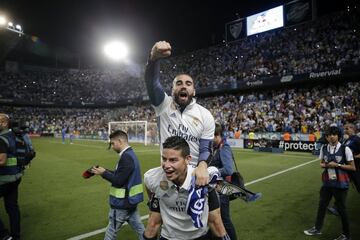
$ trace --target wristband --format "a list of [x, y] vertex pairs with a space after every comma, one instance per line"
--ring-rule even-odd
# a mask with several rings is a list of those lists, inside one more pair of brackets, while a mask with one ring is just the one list
[[226, 232], [226, 235], [221, 238], [223, 240], [231, 240], [228, 234]]

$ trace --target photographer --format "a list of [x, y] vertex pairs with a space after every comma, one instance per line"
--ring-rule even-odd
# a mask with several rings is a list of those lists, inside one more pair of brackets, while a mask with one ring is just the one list
[[20, 239], [20, 212], [18, 204], [18, 187], [21, 181], [21, 178], [23, 174], [22, 169], [17, 163], [16, 152], [16, 147], [15, 136], [13, 132], [9, 130], [9, 123], [10, 121], [9, 116], [3, 113], [0, 113], [0, 197], [3, 197], [6, 211], [9, 217], [10, 227], [10, 233], [5, 227], [2, 221], [0, 219], [0, 238], [4, 240], [16, 239]]
[[346, 210], [346, 198], [350, 179], [347, 171], [355, 171], [355, 167], [353, 159], [353, 155], [350, 149], [339, 142], [342, 133], [338, 127], [330, 127], [326, 133], [326, 139], [328, 144], [322, 146], [319, 157], [321, 160], [320, 166], [324, 169], [322, 176], [323, 184], [320, 190], [320, 198], [315, 226], [303, 232], [307, 235], [321, 235], [321, 229], [323, 225], [327, 207], [332, 197], [335, 197], [335, 204], [341, 217], [342, 225], [342, 233], [336, 240], [346, 240], [351, 239], [350, 236], [349, 222]]

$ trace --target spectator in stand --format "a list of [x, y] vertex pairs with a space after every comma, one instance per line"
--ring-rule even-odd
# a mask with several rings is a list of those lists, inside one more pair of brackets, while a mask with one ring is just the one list
[[291, 134], [289, 132], [285, 132], [283, 135], [283, 140], [286, 141], [291, 141]]
[[308, 135], [309, 141], [310, 142], [315, 142], [316, 141], [316, 137], [313, 131], [314, 130], [310, 130], [309, 137]]

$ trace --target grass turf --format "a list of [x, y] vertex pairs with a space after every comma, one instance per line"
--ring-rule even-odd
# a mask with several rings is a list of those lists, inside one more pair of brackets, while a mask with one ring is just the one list
[[[106, 168], [114, 169], [117, 159], [116, 153], [111, 150], [107, 151], [107, 144], [96, 141], [77, 141], [73, 144], [61, 144], [60, 139], [48, 138], [40, 138], [33, 141], [37, 151], [37, 156], [23, 178], [20, 187], [19, 199], [21, 211], [22, 235], [22, 240], [43, 239], [66, 239], [103, 228], [107, 225], [109, 183], [99, 177], [93, 177], [89, 179], [83, 179], [81, 175], [83, 171], [93, 165], [100, 165]], [[240, 200], [231, 201], [231, 214], [239, 239], [250, 240], [275, 239], [279, 240], [286, 239], [312, 239], [303, 234], [303, 230], [313, 226], [316, 213], [319, 196], [318, 192], [321, 185], [321, 170], [317, 161], [301, 167], [255, 183], [248, 186], [250, 190], [263, 193], [263, 198], [257, 202], [248, 204]], [[247, 182], [249, 182], [315, 159], [312, 155], [304, 153], [289, 153], [281, 154], [259, 153], [248, 150], [234, 150], [236, 160], [240, 171]], [[158, 146], [145, 146], [138, 144], [133, 144], [134, 149], [141, 163], [142, 172], [160, 164], [160, 156]], [[360, 220], [358, 216], [360, 212], [359, 195], [352, 187], [348, 195], [347, 203], [353, 239], [360, 239]], [[341, 233], [341, 223], [340, 218], [327, 214], [322, 235], [314, 238], [319, 239], [334, 239]], [[124, 226], [118, 234], [118, 239], [130, 240], [137, 239], [135, 234], [129, 226]], [[140, 215], [147, 215], [146, 201], [139, 205]], [[1, 219], [8, 225], [7, 217], [3, 205], [0, 209]], [[103, 233], [87, 238], [88, 239], [103, 239]]]

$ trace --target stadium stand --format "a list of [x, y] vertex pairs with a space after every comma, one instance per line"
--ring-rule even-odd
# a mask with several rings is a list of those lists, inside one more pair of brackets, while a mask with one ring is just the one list
[[[325, 126], [333, 123], [340, 125], [350, 121], [355, 123], [360, 128], [359, 115], [359, 82], [355, 80], [360, 74], [359, 67], [360, 53], [359, 34], [360, 16], [358, 8], [350, 11], [338, 12], [298, 26], [273, 31], [253, 36], [234, 42], [208, 48], [169, 58], [161, 66], [161, 79], [165, 89], [169, 89], [175, 74], [186, 71], [194, 78], [200, 102], [211, 110], [217, 120], [226, 125], [231, 137], [236, 130], [246, 132], [251, 129], [257, 132], [275, 132], [306, 133], [323, 130]], [[0, 72], [0, 95], [1, 111], [9, 113], [26, 124], [33, 133], [59, 133], [64, 124], [71, 125], [84, 135], [91, 135], [106, 127], [106, 123], [111, 120], [140, 120], [155, 121], [155, 115], [147, 103], [148, 97], [144, 86], [143, 69], [133, 75], [124, 68], [114, 70], [108, 69], [54, 69], [24, 65], [16, 62], [16, 70], [3, 68]], [[304, 82], [314, 82], [314, 86], [302, 87]], [[290, 88], [288, 83], [295, 83]], [[273, 89], [263, 90], [269, 86]], [[287, 86], [285, 92], [283, 86]]]

